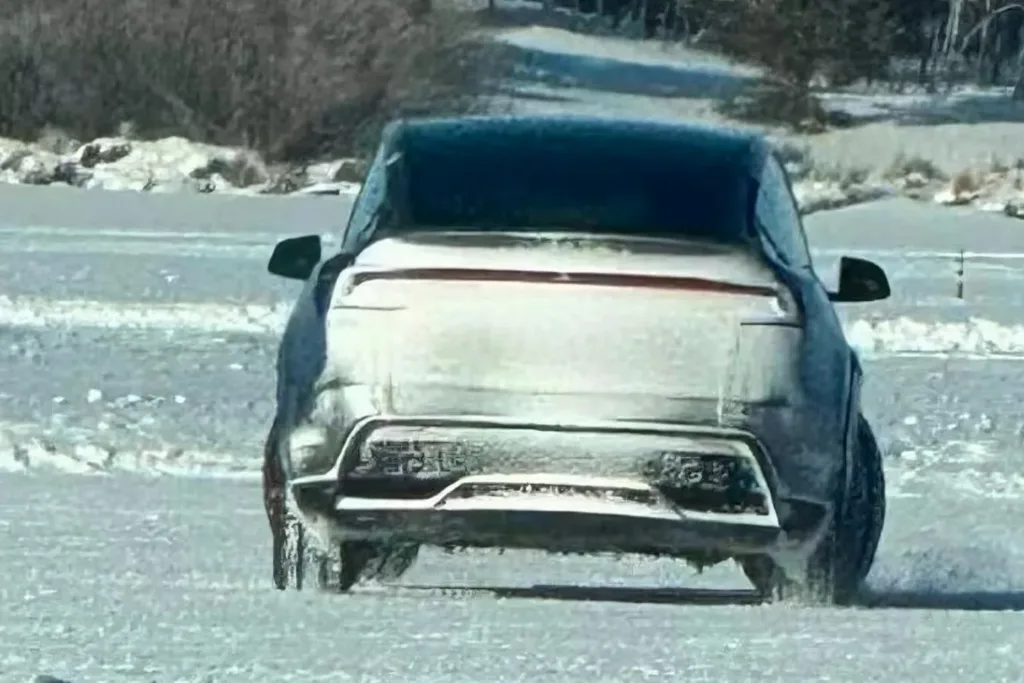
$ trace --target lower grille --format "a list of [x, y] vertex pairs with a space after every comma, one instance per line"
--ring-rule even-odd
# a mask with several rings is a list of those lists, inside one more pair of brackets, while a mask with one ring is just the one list
[[673, 451], [657, 454], [647, 462], [644, 469], [644, 478], [675, 505], [688, 510], [708, 513], [769, 515], [768, 493], [760, 484], [753, 463], [749, 458], [725, 455]]
[[750, 493], [739, 496], [732, 493], [712, 492], [688, 489], [684, 487], [669, 485], [656, 485], [657, 489], [673, 504], [683, 509], [697, 512], [727, 514], [751, 514], [767, 516], [769, 511], [765, 498], [762, 494]]
[[625, 479], [652, 487], [653, 491], [606, 491], [593, 487], [558, 487], [507, 489], [495, 484], [468, 484], [457, 489], [452, 496], [544, 493], [561, 496], [617, 496], [619, 500], [663, 506], [666, 501], [683, 510], [705, 513], [773, 516], [770, 492], [749, 444], [734, 436], [683, 432], [678, 434], [662, 432], [594, 431], [510, 425], [489, 426], [382, 424], [363, 433], [341, 471], [340, 492], [345, 496], [412, 500], [432, 498], [463, 478], [474, 475], [512, 475], [553, 474]]

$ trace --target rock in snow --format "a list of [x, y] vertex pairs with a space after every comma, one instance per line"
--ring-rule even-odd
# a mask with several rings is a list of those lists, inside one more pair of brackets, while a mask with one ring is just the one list
[[122, 137], [98, 138], [77, 146], [71, 153], [59, 154], [39, 145], [0, 138], [0, 182], [39, 185], [61, 183], [88, 189], [127, 190], [165, 192], [183, 191], [205, 193], [279, 194], [297, 191], [309, 186], [317, 186], [316, 194], [348, 194], [358, 190], [358, 178], [363, 166], [357, 160], [343, 160], [312, 165], [305, 169], [274, 170], [268, 167], [256, 153], [244, 149], [223, 147], [193, 142], [181, 137], [172, 137], [150, 141], [134, 140]]

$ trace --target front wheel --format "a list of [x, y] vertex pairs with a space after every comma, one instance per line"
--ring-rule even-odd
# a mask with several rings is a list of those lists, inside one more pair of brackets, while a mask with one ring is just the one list
[[769, 555], [741, 558], [739, 562], [746, 576], [765, 599], [798, 599], [820, 604], [847, 605], [855, 599], [873, 563], [884, 523], [886, 507], [884, 473], [881, 453], [869, 423], [863, 416], [858, 415], [857, 450], [848, 491], [840, 492], [834, 501], [835, 513], [826, 534], [809, 559], [805, 581], [801, 583], [791, 580]]

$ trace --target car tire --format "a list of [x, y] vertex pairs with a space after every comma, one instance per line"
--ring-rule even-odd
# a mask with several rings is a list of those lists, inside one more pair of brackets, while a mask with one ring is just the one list
[[881, 453], [869, 423], [859, 414], [857, 429], [857, 457], [854, 462], [849, 491], [839, 491], [834, 504], [837, 512], [819, 545], [810, 557], [804, 583], [792, 581], [770, 556], [756, 556], [739, 559], [742, 569], [757, 591], [767, 600], [797, 601], [828, 605], [847, 605], [854, 601], [873, 563], [884, 523], [886, 509], [884, 472]]
[[304, 587], [308, 553], [305, 530], [300, 521], [291, 512], [286, 512], [279, 528], [274, 530], [272, 537], [273, 577], [275, 587], [279, 590], [285, 590], [291, 588], [301, 591]]
[[420, 547], [415, 544], [405, 544], [387, 545], [366, 541], [346, 541], [339, 544], [337, 560], [325, 576], [325, 569], [321, 568], [321, 584], [340, 592], [347, 592], [360, 582], [369, 580], [392, 581], [401, 577], [414, 563]]
[[884, 527], [886, 514], [886, 494], [883, 455], [870, 424], [863, 415], [859, 415], [858, 424], [858, 443], [862, 453], [862, 462], [864, 466], [866, 483], [864, 509], [868, 511], [868, 518], [865, 523], [862, 541], [863, 545], [860, 557], [862, 565], [858, 570], [861, 584], [866, 579], [873, 565]]
[[330, 570], [330, 560], [323, 551], [309, 543], [307, 531], [298, 517], [287, 510], [283, 517], [283, 524], [273, 535], [273, 578], [275, 587], [279, 590], [292, 589], [303, 591], [311, 577], [316, 580], [316, 586], [322, 589], [330, 587], [333, 579]]
[[420, 546], [412, 543], [396, 543], [379, 549], [380, 562], [375, 567], [373, 578], [380, 581], [396, 581], [413, 566], [418, 556]]

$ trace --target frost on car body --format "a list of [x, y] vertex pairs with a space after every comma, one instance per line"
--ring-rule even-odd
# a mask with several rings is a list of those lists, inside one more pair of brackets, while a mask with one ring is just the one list
[[830, 299], [867, 300], [886, 296], [888, 285], [874, 264], [847, 259], [844, 291], [830, 297], [815, 275], [784, 170], [758, 138], [716, 129], [575, 119], [470, 119], [403, 122], [389, 127], [342, 239], [342, 251], [321, 262], [319, 247], [301, 254], [294, 240], [278, 246], [276, 272], [293, 272], [307, 281], [283, 338], [279, 363], [279, 454], [296, 506], [330, 547], [351, 538], [382, 543], [399, 538], [410, 542], [669, 554], [692, 559], [781, 555], [797, 546], [812, 551], [858, 471], [854, 432], [859, 410], [859, 365], [843, 336]]

